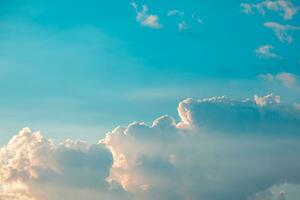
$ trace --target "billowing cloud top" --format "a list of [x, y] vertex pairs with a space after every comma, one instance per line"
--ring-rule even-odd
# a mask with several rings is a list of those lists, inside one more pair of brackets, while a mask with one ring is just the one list
[[271, 94], [263, 97], [255, 96], [253, 100], [246, 99], [241, 101], [224, 97], [216, 97], [199, 100], [187, 99], [181, 102], [178, 107], [180, 119], [178, 124], [171, 116], [161, 116], [150, 125], [143, 123], [135, 122], [123, 127], [118, 127], [111, 131], [95, 145], [89, 145], [82, 141], [67, 140], [63, 143], [57, 144], [45, 138], [38, 132], [33, 133], [27, 128], [23, 129], [20, 133], [12, 138], [8, 144], [0, 150], [0, 200], [44, 200], [83, 199], [131, 199], [136, 200], [159, 199], [163, 200], [172, 199], [236, 200], [271, 199], [288, 198], [292, 200], [300, 184], [300, 126], [299, 110], [280, 105], [280, 97]]

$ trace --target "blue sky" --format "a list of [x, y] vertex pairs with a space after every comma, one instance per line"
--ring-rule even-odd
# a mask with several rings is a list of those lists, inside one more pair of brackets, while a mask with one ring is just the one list
[[[42, 130], [46, 136], [59, 140], [69, 137], [94, 141], [116, 126], [125, 125], [133, 121], [144, 121], [149, 122], [159, 116], [166, 114], [177, 116], [175, 109], [180, 101], [188, 97], [199, 98], [224, 95], [236, 98], [251, 97], [255, 94], [264, 95], [272, 92], [281, 96], [282, 104], [294, 104], [300, 102], [299, 87], [297, 80], [300, 73], [300, 29], [300, 15], [296, 13], [291, 17], [283, 17], [281, 11], [276, 11], [265, 8], [265, 15], [252, 7], [252, 13], [243, 13], [241, 3], [257, 4], [261, 1], [207, 1], [201, 0], [191, 1], [135, 1], [136, 8], [128, 1], [119, 0], [103, 1], [17, 1], [1, 0], [0, 5], [0, 117], [1, 121], [0, 132], [0, 144], [4, 143], [21, 128], [28, 126], [35, 130]], [[285, 41], [269, 26], [265, 24], [270, 22], [289, 26], [284, 30], [283, 37], [292, 37], [293, 41]], [[150, 16], [158, 17], [145, 25], [145, 20]], [[148, 9], [145, 13], [141, 5], [146, 5]], [[176, 11], [174, 15], [168, 16], [169, 11]], [[300, 6], [299, 2], [293, 1], [294, 6]]]

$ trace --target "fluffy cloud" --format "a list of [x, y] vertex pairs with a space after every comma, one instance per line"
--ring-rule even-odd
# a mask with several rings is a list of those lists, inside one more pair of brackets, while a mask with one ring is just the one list
[[139, 7], [136, 3], [132, 2], [131, 5], [134, 9], [137, 15], [136, 17], [136, 21], [140, 23], [142, 26], [146, 26], [148, 27], [157, 29], [162, 28], [162, 24], [159, 23], [159, 17], [156, 15], [147, 13], [149, 12], [149, 9], [147, 5], [143, 5], [141, 9], [139, 9]]
[[266, 0], [256, 4], [242, 3], [241, 5], [242, 9], [242, 13], [243, 12], [247, 14], [252, 14], [256, 11], [263, 15], [265, 15], [267, 10], [275, 11], [276, 12], [286, 20], [292, 19], [297, 13], [299, 11], [299, 7], [293, 5], [293, 3], [289, 0]]
[[[1, 149], [0, 154], [0, 200], [52, 200], [73, 199], [77, 200], [87, 197], [92, 200], [101, 197], [104, 199], [114, 199], [113, 193], [108, 190], [112, 190], [105, 180], [109, 173], [109, 170], [112, 164], [112, 157], [110, 152], [102, 145], [95, 145], [89, 146], [84, 142], [68, 140], [59, 145], [54, 144], [51, 140], [46, 139], [38, 132], [32, 133], [28, 128], [24, 128], [18, 135], [14, 136], [6, 146]], [[115, 190], [119, 190], [117, 187]]]
[[[177, 106], [180, 119], [178, 123], [171, 116], [163, 116], [153, 121], [151, 125], [139, 122], [132, 123], [127, 126], [120, 126], [108, 133], [98, 144], [90, 146], [84, 142], [68, 140], [58, 145], [43, 137], [38, 133], [33, 133], [27, 129], [23, 130], [1, 149], [0, 158], [0, 200], [33, 200], [94, 199], [119, 199], [148, 200], [152, 199], [165, 200], [170, 199], [239, 200], [254, 199], [270, 193], [276, 195], [273, 188], [280, 184], [292, 184], [296, 186], [300, 184], [300, 176], [299, 172], [300, 164], [299, 156], [300, 150], [300, 114], [298, 110], [280, 105], [280, 98], [271, 94], [263, 97], [256, 96], [252, 99], [238, 100], [225, 97], [216, 97], [198, 100], [186, 99]], [[290, 193], [287, 189], [284, 194], [286, 198]]]
[[282, 72], [274, 75], [270, 74], [261, 74], [260, 77], [268, 81], [278, 81], [283, 85], [286, 87], [290, 88], [298, 85], [298, 76], [294, 74], [286, 72]]
[[300, 161], [296, 157], [297, 153], [290, 154], [291, 148], [298, 152], [300, 151], [299, 142], [299, 114], [280, 109], [278, 96], [268, 95], [264, 97], [255, 96], [255, 101], [248, 100], [240, 101], [223, 97], [218, 97], [200, 100], [186, 99], [179, 104], [178, 109], [181, 122], [176, 124], [173, 118], [166, 116], [156, 119], [151, 126], [143, 123], [133, 123], [125, 127], [119, 127], [109, 133], [102, 141], [112, 152], [114, 159], [114, 163], [111, 169], [109, 179], [120, 183], [126, 191], [133, 194], [138, 199], [217, 199], [221, 200], [232, 199], [245, 199], [278, 183], [285, 181], [299, 181], [299, 175], [296, 168], [300, 166]]
[[293, 41], [293, 37], [288, 33], [291, 31], [293, 31], [300, 30], [300, 27], [289, 25], [284, 25], [274, 22], [268, 22], [264, 23], [264, 26], [273, 30], [278, 39], [282, 42], [292, 43], [291, 42]]
[[275, 53], [274, 53], [271, 51], [275, 48], [271, 45], [265, 45], [258, 47], [255, 51], [255, 52], [259, 58], [267, 59], [274, 58], [281, 58], [280, 56]]

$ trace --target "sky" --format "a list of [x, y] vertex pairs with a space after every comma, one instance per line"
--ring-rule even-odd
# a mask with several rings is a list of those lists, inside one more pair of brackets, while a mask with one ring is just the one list
[[[125, 198], [146, 200], [155, 194], [157, 199], [214, 200], [238, 199], [243, 200], [295, 200], [300, 180], [296, 167], [300, 166], [299, 154], [300, 90], [300, 2], [296, 0], [190, 0], [157, 1], [143, 0], [130, 1], [124, 0], [96, 1], [44, 0], [0, 0], [0, 148], [0, 176], [0, 184], [0, 199], [31, 200], [58, 200], [82, 197], [89, 193], [92, 200], [103, 194], [103, 199], [120, 199], [120, 195]], [[75, 177], [78, 185], [68, 182], [81, 168], [86, 169], [84, 177]], [[202, 169], [205, 175], [193, 177], [192, 173], [197, 169]], [[182, 188], [169, 179], [178, 174], [178, 182], [182, 183]], [[155, 174], [161, 174], [164, 181], [160, 183]], [[81, 185], [88, 188], [72, 193]], [[62, 185], [62, 190], [55, 195], [58, 185]], [[73, 169], [76, 162], [85, 163]], [[20, 164], [10, 167], [9, 161]], [[283, 152], [278, 152], [278, 147], [284, 148]], [[171, 192], [175, 189], [181, 188], [177, 193]], [[203, 146], [197, 147], [198, 139]], [[94, 190], [97, 184], [102, 189]], [[163, 140], [168, 144], [165, 150]], [[96, 169], [103, 169], [100, 175]], [[271, 165], [279, 165], [275, 170]], [[259, 166], [261, 161], [266, 167]], [[240, 189], [231, 189], [241, 185]], [[32, 155], [29, 159], [24, 154]], [[187, 131], [189, 136], [183, 136]]]

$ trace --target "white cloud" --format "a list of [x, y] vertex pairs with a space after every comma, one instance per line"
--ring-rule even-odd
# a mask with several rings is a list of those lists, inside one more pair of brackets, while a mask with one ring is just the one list
[[281, 58], [280, 56], [275, 53], [274, 53], [271, 51], [275, 48], [271, 45], [265, 45], [258, 47], [255, 51], [255, 52], [259, 58], [267, 59], [274, 58]]
[[184, 16], [184, 12], [179, 10], [173, 9], [174, 10], [169, 10], [167, 14], [167, 16], [182, 16], [180, 17]]
[[38, 200], [42, 199], [49, 200], [57, 200], [70, 199], [79, 200], [85, 198], [95, 200], [101, 197], [104, 199], [116, 199], [110, 190], [110, 185], [104, 180], [108, 176], [112, 161], [112, 157], [109, 151], [101, 145], [95, 145], [89, 146], [84, 142], [68, 140], [59, 145], [54, 144], [51, 140], [46, 139], [38, 132], [33, 133], [26, 127], [17, 135], [12, 138], [7, 145], [0, 150], [0, 200]]
[[286, 72], [282, 72], [274, 75], [270, 74], [264, 74], [258, 75], [262, 78], [268, 81], [278, 81], [283, 85], [289, 88], [294, 87], [298, 85], [298, 76], [294, 74]]
[[254, 95], [254, 99], [255, 103], [259, 106], [264, 106], [272, 104], [279, 104], [280, 102], [280, 96], [276, 95], [275, 97], [272, 93], [269, 94], [261, 97], [257, 95]]
[[247, 14], [252, 14], [256, 11], [263, 15], [265, 15], [267, 10], [275, 11], [276, 12], [286, 20], [292, 19], [297, 13], [299, 11], [299, 7], [295, 6], [290, 0], [266, 0], [256, 4], [242, 3], [241, 2], [242, 12], [243, 12]]
[[[122, 199], [139, 200], [155, 199], [159, 200], [178, 199], [194, 200], [199, 199], [238, 200], [250, 198], [254, 195], [273, 187], [277, 184], [287, 182], [300, 183], [299, 169], [300, 165], [299, 155], [300, 151], [299, 112], [293, 108], [280, 107], [280, 97], [269, 94], [263, 97], [256, 96], [253, 100], [238, 100], [225, 97], [214, 97], [200, 100], [186, 99], [177, 106], [180, 119], [178, 123], [170, 116], [163, 116], [153, 121], [152, 126], [139, 122], [132, 123], [127, 126], [120, 126], [110, 132], [96, 145], [89, 145], [82, 141], [67, 140], [63, 143], [58, 145], [37, 133], [33, 133], [28, 129], [24, 129], [0, 150], [0, 200], [41, 200], [88, 199], [95, 200], [100, 198], [104, 200]], [[284, 196], [290, 195], [289, 191], [285, 190]]]
[[178, 28], [179, 32], [183, 32], [188, 29], [187, 25], [185, 21], [182, 21], [178, 23]]
[[149, 13], [149, 9], [147, 5], [143, 5], [141, 9], [139, 9], [139, 7], [135, 2], [131, 2], [131, 5], [134, 9], [137, 15], [136, 17], [136, 21], [140, 23], [142, 26], [146, 26], [148, 27], [157, 29], [162, 28], [162, 24], [160, 24], [158, 15], [150, 14]]
[[203, 23], [202, 19], [195, 13], [191, 15], [186, 14], [182, 11], [174, 9], [173, 10], [169, 10], [167, 14], [168, 17], [172, 17], [177, 16], [178, 18], [176, 19], [178, 28], [179, 33], [180, 32], [184, 32], [188, 30], [190, 31], [190, 34], [198, 25], [202, 25]]
[[193, 13], [192, 17], [195, 22], [199, 24], [203, 24], [204, 22], [203, 21], [198, 15], [194, 14]]
[[[282, 110], [277, 110], [279, 102], [279, 96], [269, 95], [262, 97], [256, 97], [254, 101], [247, 100], [240, 101], [223, 97], [217, 97], [199, 100], [187, 99], [179, 104], [178, 111], [182, 121], [176, 125], [173, 118], [165, 116], [158, 119], [150, 126], [144, 123], [134, 123], [124, 127], [119, 127], [108, 134], [102, 142], [111, 150], [114, 158], [114, 164], [110, 172], [110, 180], [114, 180], [122, 185], [126, 191], [141, 199], [218, 199], [222, 200], [233, 199], [244, 199], [280, 182], [292, 180], [297, 172], [296, 166], [300, 166], [300, 161], [294, 162], [293, 158], [289, 157], [288, 148], [299, 144], [299, 138], [288, 144], [284, 142], [267, 136], [281, 134], [293, 134], [292, 138], [299, 133], [297, 122], [291, 125], [289, 119], [297, 119]], [[279, 145], [282, 154], [275, 153]], [[283, 121], [289, 123], [289, 125], [284, 125]], [[300, 151], [298, 146], [296, 152]]]
[[273, 30], [277, 37], [281, 42], [285, 42], [290, 43], [293, 41], [293, 37], [288, 33], [291, 31], [293, 31], [300, 30], [300, 27], [289, 25], [284, 25], [274, 22], [268, 22], [264, 23], [264, 26]]

